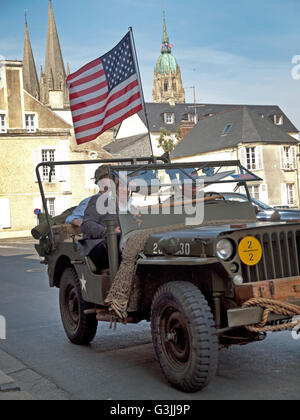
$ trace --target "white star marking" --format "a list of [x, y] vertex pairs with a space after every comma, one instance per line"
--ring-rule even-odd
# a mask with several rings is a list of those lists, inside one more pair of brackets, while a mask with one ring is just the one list
[[84, 274], [82, 274], [82, 278], [80, 279], [82, 291], [83, 291], [87, 292], [86, 285], [87, 281], [85, 279]]

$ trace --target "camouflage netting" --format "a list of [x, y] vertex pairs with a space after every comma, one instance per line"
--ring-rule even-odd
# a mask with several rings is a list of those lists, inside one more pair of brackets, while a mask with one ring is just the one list
[[[131, 236], [128, 240], [122, 254], [122, 261], [118, 271], [113, 281], [111, 288], [105, 301], [105, 303], [109, 305], [109, 310], [112, 315], [112, 321], [117, 322], [117, 321], [126, 322], [127, 316], [127, 310], [131, 293], [134, 276], [135, 272], [136, 262], [140, 253], [144, 250], [145, 245], [150, 236], [155, 233], [162, 233], [185, 229], [191, 229], [197, 227], [222, 225], [225, 224], [236, 224], [238, 220], [227, 220], [217, 221], [207, 221], [198, 226], [186, 226], [185, 224], [168, 226], [164, 228], [160, 227], [142, 230]], [[239, 220], [238, 224], [244, 224], [253, 222], [253, 220]]]

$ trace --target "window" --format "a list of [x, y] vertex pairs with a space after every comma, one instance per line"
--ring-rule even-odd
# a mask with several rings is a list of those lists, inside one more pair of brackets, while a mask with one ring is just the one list
[[166, 93], [169, 89], [169, 84], [166, 80], [166, 82], [164, 82], [164, 90]]
[[35, 132], [36, 130], [36, 119], [34, 114], [26, 114], [25, 117], [25, 121], [26, 131], [29, 132]]
[[[54, 162], [55, 160], [55, 149], [42, 149], [42, 162]], [[50, 168], [47, 166], [43, 166], [43, 173], [42, 178], [44, 182], [49, 182], [49, 178]], [[53, 182], [55, 179], [55, 168], [54, 166], [51, 176], [51, 181]]]
[[188, 113], [188, 120], [189, 122], [193, 122], [196, 123], [197, 121], [197, 115], [196, 115], [193, 113]]
[[276, 115], [274, 115], [274, 124], [277, 125], [283, 125], [283, 116], [281, 115], [282, 116]]
[[287, 204], [292, 206], [295, 205], [295, 184], [287, 184]]
[[4, 114], [0, 114], [0, 132], [6, 132], [6, 115]]
[[297, 169], [297, 151], [296, 146], [282, 146], [281, 149], [281, 169], [286, 170], [292, 170]]
[[252, 170], [255, 169], [256, 169], [256, 160], [255, 147], [249, 147], [251, 148], [246, 148], [246, 164], [247, 168]]
[[243, 166], [250, 170], [262, 170], [263, 168], [262, 146], [257, 146], [255, 147], [243, 147], [241, 150], [241, 161]]
[[165, 123], [168, 124], [173, 124], [174, 122], [174, 114], [172, 113], [165, 113]]
[[296, 204], [295, 184], [293, 183], [285, 183], [287, 184], [282, 184], [282, 205], [295, 206]]
[[48, 198], [46, 199], [48, 211], [50, 216], [55, 217], [55, 198]]
[[222, 135], [227, 135], [231, 129], [232, 128], [232, 124], [227, 124], [224, 129]]
[[253, 185], [248, 187], [249, 188], [249, 192], [251, 196], [252, 197], [259, 200], [260, 198], [260, 186], [258, 185]]

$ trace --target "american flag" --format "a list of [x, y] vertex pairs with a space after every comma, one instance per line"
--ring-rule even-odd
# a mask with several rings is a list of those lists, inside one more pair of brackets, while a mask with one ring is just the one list
[[67, 79], [69, 90], [70, 103], [77, 144], [81, 144], [96, 139], [100, 134], [119, 123], [123, 120], [143, 109], [141, 93], [134, 58], [130, 32], [128, 32], [122, 40], [109, 52], [84, 66], [77, 71], [69, 75]]

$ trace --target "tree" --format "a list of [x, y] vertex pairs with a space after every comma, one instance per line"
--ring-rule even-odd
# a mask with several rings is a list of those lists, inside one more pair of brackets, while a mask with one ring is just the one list
[[175, 135], [175, 139], [174, 140], [174, 136], [172, 136], [171, 132], [162, 127], [160, 130], [160, 135], [158, 139], [158, 145], [162, 148], [165, 153], [172, 153], [175, 148], [177, 145], [181, 140], [180, 130], [178, 129]]

